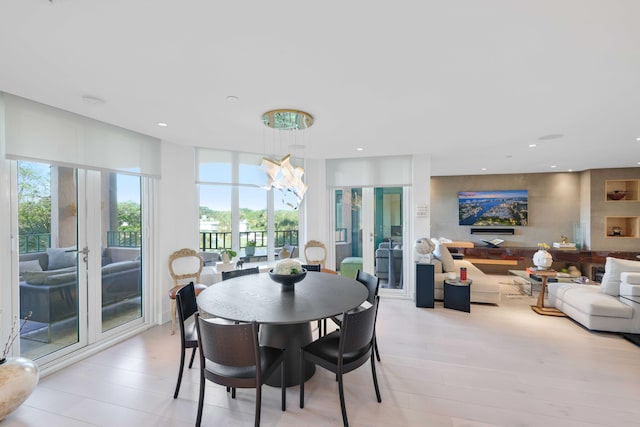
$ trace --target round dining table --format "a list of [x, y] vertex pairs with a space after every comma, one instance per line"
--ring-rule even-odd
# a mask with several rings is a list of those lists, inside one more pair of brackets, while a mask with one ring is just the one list
[[[306, 278], [292, 286], [284, 286], [272, 280], [268, 273], [253, 274], [225, 280], [210, 286], [199, 294], [197, 302], [200, 311], [211, 316], [238, 322], [250, 322], [254, 320], [260, 324], [259, 341], [261, 345], [286, 349], [285, 368], [286, 387], [300, 384], [300, 348], [312, 342], [311, 322], [337, 315], [357, 307], [366, 300], [368, 293], [366, 286], [351, 278], [320, 272], [307, 272]], [[267, 379], [266, 384], [274, 386], [281, 386], [279, 369]], [[306, 362], [304, 372], [305, 381], [315, 373], [315, 364]]]

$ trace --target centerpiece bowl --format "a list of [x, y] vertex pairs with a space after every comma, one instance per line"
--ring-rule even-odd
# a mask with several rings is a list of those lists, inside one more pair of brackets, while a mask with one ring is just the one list
[[299, 282], [305, 278], [307, 273], [307, 269], [302, 269], [302, 272], [297, 274], [279, 274], [273, 273], [273, 269], [269, 271], [269, 275], [272, 280], [285, 286], [293, 286], [294, 284]]

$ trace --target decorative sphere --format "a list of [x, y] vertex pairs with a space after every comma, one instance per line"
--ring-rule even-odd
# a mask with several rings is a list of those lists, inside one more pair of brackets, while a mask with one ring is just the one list
[[426, 255], [432, 253], [435, 249], [435, 243], [431, 240], [428, 238], [421, 238], [415, 241], [414, 248], [416, 252], [422, 255]]
[[533, 260], [534, 265], [540, 269], [549, 269], [553, 262], [551, 254], [545, 250], [539, 250], [534, 253]]

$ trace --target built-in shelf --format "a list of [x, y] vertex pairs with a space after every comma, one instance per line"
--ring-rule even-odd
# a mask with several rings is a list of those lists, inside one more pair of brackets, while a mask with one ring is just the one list
[[640, 201], [640, 188], [639, 190], [640, 180], [634, 179], [630, 179], [628, 180], [607, 180], [605, 186], [605, 197], [607, 201], [619, 202], [634, 201]]
[[606, 237], [611, 238], [640, 238], [640, 216], [605, 216], [605, 227]]

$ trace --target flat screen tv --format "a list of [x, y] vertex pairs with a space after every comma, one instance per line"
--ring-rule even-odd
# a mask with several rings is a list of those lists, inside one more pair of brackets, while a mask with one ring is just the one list
[[467, 191], [458, 193], [459, 219], [459, 225], [480, 226], [526, 226], [528, 222], [528, 190], [501, 190], [499, 191]]

